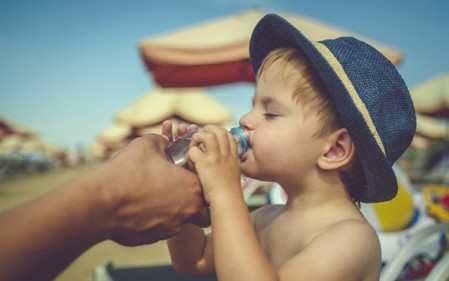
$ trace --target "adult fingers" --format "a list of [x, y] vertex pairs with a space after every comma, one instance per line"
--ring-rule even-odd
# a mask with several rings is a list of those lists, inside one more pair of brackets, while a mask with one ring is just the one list
[[171, 142], [173, 141], [173, 126], [171, 121], [169, 120], [165, 120], [162, 124], [162, 135], [166, 137], [170, 143]]

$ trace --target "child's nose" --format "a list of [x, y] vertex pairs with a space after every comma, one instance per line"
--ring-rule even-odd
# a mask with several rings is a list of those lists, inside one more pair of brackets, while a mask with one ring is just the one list
[[251, 114], [251, 112], [249, 112], [245, 114], [240, 118], [239, 123], [240, 126], [250, 130], [253, 129], [254, 125], [252, 121]]

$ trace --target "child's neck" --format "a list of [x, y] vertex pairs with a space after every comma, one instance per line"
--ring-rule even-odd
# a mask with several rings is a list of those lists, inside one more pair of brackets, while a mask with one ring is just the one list
[[320, 189], [316, 190], [307, 190], [302, 192], [292, 193], [287, 192], [288, 199], [287, 200], [286, 205], [288, 208], [301, 209], [308, 209], [317, 208], [321, 206], [330, 206], [336, 204], [353, 204], [352, 199], [348, 195], [345, 190], [339, 189], [326, 190], [324, 189]]
[[288, 198], [286, 205], [290, 208], [302, 208], [306, 209], [313, 208], [323, 205], [329, 205], [334, 203], [338, 204], [345, 203], [343, 204], [349, 203], [353, 204], [352, 200], [348, 194], [345, 187], [338, 174], [339, 173], [327, 173], [325, 174], [316, 174], [319, 176], [310, 177], [306, 180], [293, 185], [281, 185], [287, 194]]

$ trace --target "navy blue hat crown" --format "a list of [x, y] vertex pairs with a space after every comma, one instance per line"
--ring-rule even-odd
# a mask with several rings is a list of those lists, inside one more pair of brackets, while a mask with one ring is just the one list
[[344, 127], [348, 130], [355, 145], [364, 173], [366, 184], [355, 199], [362, 202], [378, 202], [390, 200], [396, 196], [397, 190], [397, 181], [391, 165], [400, 157], [410, 144], [416, 131], [416, 116], [412, 100], [406, 85], [396, 68], [388, 59], [373, 47], [353, 37], [344, 37], [316, 42], [310, 41], [296, 28], [280, 16], [273, 14], [268, 14], [261, 19], [253, 31], [250, 42], [250, 58], [254, 73], [257, 72], [263, 60], [271, 51], [281, 47], [301, 48], [319, 74], [337, 110]]

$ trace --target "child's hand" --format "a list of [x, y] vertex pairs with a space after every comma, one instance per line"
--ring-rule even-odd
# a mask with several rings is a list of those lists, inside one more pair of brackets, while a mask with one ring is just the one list
[[173, 125], [172, 121], [168, 120], [164, 120], [162, 124], [162, 130], [161, 134], [169, 141], [169, 143], [173, 142], [176, 138], [183, 135], [189, 131], [195, 130], [197, 129], [197, 125], [193, 124], [189, 125], [184, 124], [180, 124], [177, 129], [177, 133], [174, 137], [173, 132]]
[[238, 156], [237, 145], [234, 138], [228, 130], [211, 125], [207, 125], [192, 137], [192, 147], [189, 151], [188, 155], [189, 159], [193, 164], [203, 187], [203, 193], [207, 203], [211, 203], [212, 198], [220, 198], [232, 194], [241, 196], [242, 190], [240, 184], [240, 162]]

